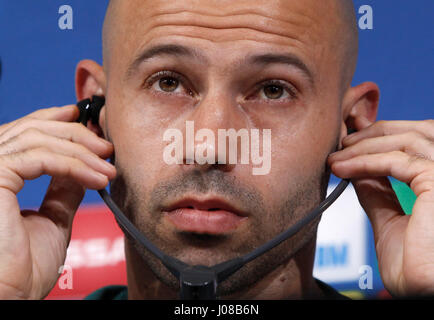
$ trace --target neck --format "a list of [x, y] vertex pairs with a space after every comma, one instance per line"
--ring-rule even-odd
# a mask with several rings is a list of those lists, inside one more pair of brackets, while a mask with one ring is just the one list
[[[319, 297], [323, 294], [312, 276], [316, 240], [314, 236], [311, 240], [287, 261], [258, 281], [253, 285], [233, 295], [222, 297], [225, 299], [243, 299], [247, 300], [258, 299], [266, 300], [299, 299], [313, 297]], [[178, 292], [169, 287], [159, 280], [145, 263], [135, 249], [126, 242], [127, 277], [128, 281], [128, 296], [130, 300], [157, 299], [178, 299]]]

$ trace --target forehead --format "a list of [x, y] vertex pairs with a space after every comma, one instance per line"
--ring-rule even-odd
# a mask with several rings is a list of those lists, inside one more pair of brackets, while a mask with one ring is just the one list
[[209, 54], [214, 53], [211, 59], [221, 57], [222, 54], [242, 55], [249, 53], [234, 49], [265, 48], [280, 50], [284, 48], [289, 49], [304, 59], [307, 64], [317, 64], [321, 57], [325, 54], [333, 39], [332, 35], [335, 9], [335, 1], [301, 0], [241, 0], [237, 1], [217, 0], [182, 0], [172, 1], [150, 0], [136, 0], [122, 1], [116, 0], [112, 8], [113, 14], [111, 25], [108, 32], [110, 40], [110, 55], [115, 55], [117, 66], [123, 65], [127, 66], [144, 47], [176, 41], [188, 44], [192, 42]]

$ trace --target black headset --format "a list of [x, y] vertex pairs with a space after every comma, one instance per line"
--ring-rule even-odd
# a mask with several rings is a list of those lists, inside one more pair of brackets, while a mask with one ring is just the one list
[[[114, 214], [119, 224], [132, 238], [143, 246], [162, 262], [165, 267], [180, 281], [180, 299], [189, 299], [208, 300], [217, 299], [217, 294], [218, 284], [225, 280], [234, 273], [246, 264], [280, 244], [294, 235], [301, 229], [331, 206], [342, 193], [349, 184], [349, 179], [343, 179], [327, 198], [319, 204], [319, 206], [286, 230], [261, 246], [244, 255], [210, 267], [198, 265], [194, 266], [189, 265], [173, 257], [167, 255], [158, 248], [150, 241], [138, 230], [118, 207], [113, 200], [107, 190], [103, 189], [98, 191], [102, 199]], [[100, 112], [105, 103], [105, 97], [93, 96], [92, 99], [87, 99], [77, 103], [80, 113], [79, 122], [86, 126], [89, 120], [94, 124], [98, 124]]]

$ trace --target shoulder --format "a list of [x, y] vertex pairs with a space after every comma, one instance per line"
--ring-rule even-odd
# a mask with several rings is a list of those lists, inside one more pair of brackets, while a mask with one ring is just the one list
[[[128, 290], [127, 286], [119, 285], [113, 285], [111, 286], [107, 286], [99, 289], [93, 292], [86, 297], [85, 296], [85, 300], [128, 300]], [[349, 298], [341, 294], [337, 291], [327, 284], [321, 281], [322, 280], [314, 279], [323, 293], [324, 294], [323, 299], [332, 300], [350, 300]]]
[[316, 283], [323, 293], [324, 296], [320, 299], [331, 300], [351, 300], [351, 299], [341, 294], [333, 288], [327, 284], [321, 281], [322, 280], [315, 279]]
[[93, 292], [83, 299], [88, 300], [127, 300], [128, 298], [128, 291], [127, 286], [119, 285], [110, 285], [112, 286], [107, 286], [99, 289]]

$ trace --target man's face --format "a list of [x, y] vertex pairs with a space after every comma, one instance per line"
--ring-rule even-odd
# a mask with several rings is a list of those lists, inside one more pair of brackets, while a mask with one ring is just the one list
[[[107, 101], [105, 131], [114, 144], [119, 175], [112, 185], [115, 200], [144, 234], [166, 253], [192, 265], [213, 265], [248, 252], [285, 230], [317, 205], [325, 195], [328, 176], [325, 163], [328, 154], [336, 149], [340, 131], [342, 98], [340, 56], [334, 51], [337, 45], [333, 39], [335, 17], [329, 17], [323, 12], [331, 12], [332, 2], [297, 0], [273, 1], [210, 1], [206, 0], [158, 1], [130, 0], [116, 5], [116, 24], [110, 31], [110, 56], [104, 58], [107, 77], [106, 97]], [[168, 142], [162, 139], [166, 129], [178, 129], [186, 135], [186, 121], [194, 121], [195, 130], [206, 128], [217, 134], [217, 129], [271, 129], [271, 171], [265, 175], [252, 175], [253, 163], [229, 165], [166, 164], [162, 157]], [[316, 223], [304, 229], [295, 237], [248, 265], [228, 280], [222, 288], [225, 294], [246, 286], [277, 267], [315, 237]], [[159, 278], [174, 285], [174, 280], [160, 263], [142, 249], [136, 248]], [[213, 211], [240, 211], [243, 217], [232, 215], [213, 218]], [[191, 209], [205, 212], [189, 215]], [[195, 147], [207, 142], [195, 142]]]

